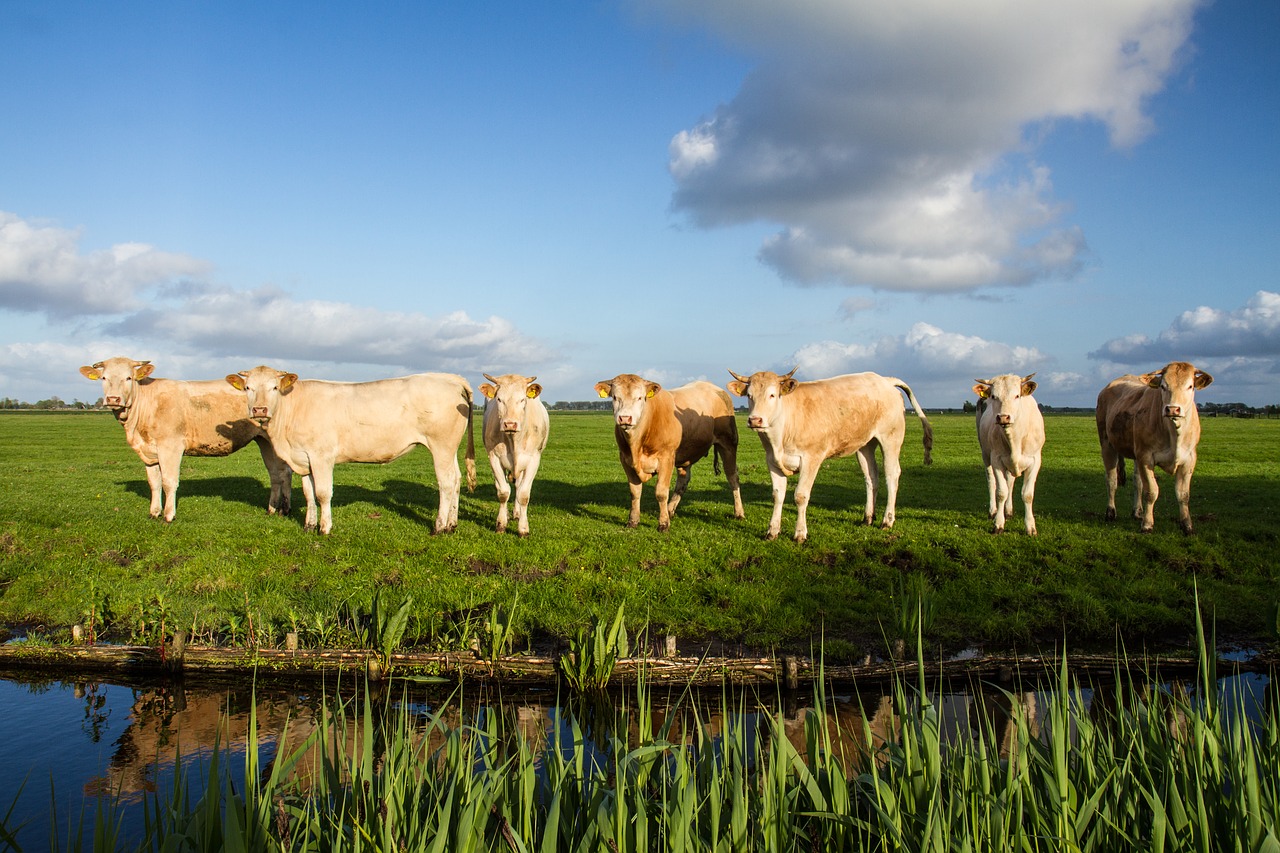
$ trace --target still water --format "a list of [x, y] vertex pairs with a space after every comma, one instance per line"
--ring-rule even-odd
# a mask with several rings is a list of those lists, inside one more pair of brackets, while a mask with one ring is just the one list
[[[82, 824], [89, 834], [100, 797], [113, 797], [128, 806], [123, 814], [126, 837], [140, 838], [144, 800], [151, 795], [165, 796], [180, 769], [198, 790], [205, 782], [209, 758], [216, 742], [231, 755], [223, 765], [239, 789], [249, 728], [251, 703], [255, 704], [261, 760], [268, 763], [283, 731], [286, 750], [302, 741], [334, 706], [334, 686], [254, 683], [250, 680], [194, 683], [189, 679], [128, 681], [0, 672], [0, 819], [11, 809], [6, 825], [25, 849], [48, 849], [54, 832], [64, 846]], [[490, 690], [456, 691], [398, 682], [389, 690], [396, 704], [407, 703], [415, 714], [439, 715], [455, 727], [494, 709], [537, 751], [570, 747], [572, 738], [554, 690], [506, 695]], [[1010, 701], [1020, 703], [1033, 721], [1044, 694], [1003, 685], [952, 683], [934, 695], [948, 739], [971, 737], [982, 724], [1008, 736]], [[892, 696], [878, 687], [862, 693], [839, 693], [828, 697], [827, 720], [836, 737], [852, 741], [867, 723], [877, 739], [891, 735], [895, 727]], [[721, 690], [690, 697], [675, 689], [671, 694], [655, 693], [649, 701], [659, 725], [667, 715], [676, 715], [671, 740], [688, 742], [691, 727], [704, 724], [715, 734], [721, 730]], [[730, 715], [781, 715], [788, 738], [803, 751], [805, 714], [812, 705], [812, 694], [783, 698], [772, 692], [737, 691], [730, 696]], [[1244, 673], [1219, 680], [1223, 695], [1241, 695], [1250, 715], [1262, 713], [1270, 682], [1265, 675]], [[1083, 690], [1084, 700], [1092, 706], [1106, 705], [1107, 688]]]

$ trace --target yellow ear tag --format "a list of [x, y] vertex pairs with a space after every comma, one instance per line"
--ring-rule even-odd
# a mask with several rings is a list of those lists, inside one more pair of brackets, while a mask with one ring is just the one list
[[610, 395], [607, 391], [602, 389], [598, 391], [599, 397], [603, 399], [608, 399]]
[[537, 396], [537, 392], [531, 388], [526, 389], [526, 394], [527, 398], [532, 399]]
[[654, 391], [650, 390], [647, 391], [646, 395], [646, 399], [651, 399], [654, 395]]

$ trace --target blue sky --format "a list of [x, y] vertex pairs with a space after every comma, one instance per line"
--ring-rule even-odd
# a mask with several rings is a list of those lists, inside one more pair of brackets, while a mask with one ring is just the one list
[[1046, 405], [1090, 405], [1109, 378], [1187, 359], [1216, 377], [1201, 400], [1280, 403], [1280, 4], [1264, 0], [1075, 0], [1068, 2], [641, 0], [590, 3], [462, 2], [376, 4], [7, 1], [0, 15], [0, 397], [96, 399], [77, 367], [117, 354], [154, 361], [160, 376], [209, 379], [264, 363], [316, 378], [369, 379], [422, 371], [537, 374], [548, 401], [592, 398], [594, 381], [630, 371], [667, 384], [796, 366], [801, 379], [868, 370], [907, 379], [926, 408], [961, 406], [975, 378], [1036, 371]]

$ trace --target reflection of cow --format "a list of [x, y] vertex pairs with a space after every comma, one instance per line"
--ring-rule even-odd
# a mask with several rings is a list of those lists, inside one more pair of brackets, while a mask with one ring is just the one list
[[980, 397], [977, 412], [977, 431], [989, 488], [989, 517], [993, 519], [995, 532], [1003, 532], [1006, 518], [1013, 516], [1013, 492], [1017, 477], [1024, 476], [1022, 494], [1027, 534], [1035, 535], [1037, 531], [1033, 511], [1034, 494], [1045, 440], [1043, 417], [1032, 395], [1038, 384], [1031, 380], [1034, 374], [1023, 377], [1007, 374], [987, 380], [976, 380], [973, 390]]
[[1193, 528], [1189, 508], [1191, 480], [1196, 465], [1200, 426], [1194, 392], [1212, 383], [1213, 377], [1185, 362], [1172, 362], [1161, 369], [1141, 376], [1127, 375], [1115, 379], [1100, 392], [1097, 402], [1096, 421], [1106, 475], [1108, 493], [1107, 520], [1115, 519], [1115, 492], [1118, 485], [1124, 483], [1124, 458], [1134, 459], [1135, 479], [1133, 515], [1141, 519], [1140, 530], [1149, 533], [1153, 528], [1153, 508], [1159, 492], [1155, 475], [1156, 465], [1173, 475], [1179, 508], [1179, 523], [1184, 532], [1191, 533]]
[[[725, 474], [733, 495], [735, 518], [744, 517], [739, 485], [736, 456], [738, 437], [732, 401], [723, 390], [708, 382], [696, 381], [669, 391], [634, 374], [622, 374], [614, 378], [596, 383], [595, 388], [601, 398], [612, 398], [615, 418], [615, 437], [621, 462], [630, 485], [631, 503], [628, 527], [636, 527], [639, 521], [642, 484], [654, 477], [659, 514], [659, 530], [666, 530], [688, 484], [692, 465], [713, 450], [713, 468], [719, 473], [717, 461], [723, 460]], [[668, 500], [672, 471], [678, 471], [677, 486]]]
[[246, 416], [243, 398], [220, 381], [182, 381], [150, 377], [155, 367], [148, 361], [136, 361], [120, 356], [80, 368], [80, 373], [90, 380], [102, 381], [103, 401], [124, 428], [126, 441], [144, 463], [151, 495], [150, 516], [170, 522], [174, 520], [182, 456], [227, 456], [252, 441], [257, 443], [271, 482], [268, 512], [285, 514], [289, 513], [292, 472], [273, 450], [264, 430]]
[[519, 536], [529, 535], [528, 508], [532, 484], [536, 476], [549, 434], [549, 418], [545, 405], [538, 398], [542, 390], [533, 377], [509, 374], [498, 377], [483, 374], [489, 382], [480, 385], [479, 389], [486, 399], [482, 424], [483, 440], [494, 476], [499, 505], [496, 525], [498, 532], [505, 532], [508, 520], [508, 505], [512, 491], [508, 481], [508, 473], [514, 477], [516, 495], [515, 514]]
[[456, 452], [464, 436], [467, 440], [466, 459], [469, 487], [475, 487], [471, 389], [464, 377], [450, 374], [422, 374], [362, 383], [299, 380], [296, 374], [262, 366], [226, 377], [226, 383], [243, 392], [240, 403], [252, 419], [263, 425], [277, 453], [301, 476], [307, 502], [306, 527], [328, 535], [332, 527], [331, 505], [334, 464], [343, 462], [388, 463], [421, 444], [431, 450], [440, 496], [435, 528], [436, 533], [456, 528], [461, 479]]
[[894, 526], [900, 469], [899, 456], [905, 434], [905, 415], [899, 389], [905, 392], [924, 429], [924, 462], [931, 464], [932, 428], [909, 386], [902, 380], [870, 373], [852, 374], [814, 381], [796, 381], [793, 370], [784, 376], [766, 370], [744, 377], [730, 371], [736, 380], [726, 386], [731, 393], [749, 398], [748, 426], [757, 432], [763, 444], [773, 486], [773, 512], [765, 537], [772, 540], [779, 535], [788, 476], [797, 475], [794, 498], [798, 512], [794, 539], [800, 543], [807, 539], [807, 507], [815, 478], [824, 460], [856, 454], [866, 482], [865, 522], [873, 523], [879, 477], [874, 453], [878, 444], [882, 451], [887, 493], [882, 528]]

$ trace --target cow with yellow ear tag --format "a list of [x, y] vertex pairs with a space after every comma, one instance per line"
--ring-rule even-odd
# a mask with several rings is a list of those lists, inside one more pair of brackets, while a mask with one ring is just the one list
[[496, 526], [497, 532], [505, 532], [508, 524], [508, 507], [512, 491], [508, 476], [514, 478], [516, 498], [514, 512], [518, 534], [523, 537], [529, 535], [528, 507], [532, 488], [549, 435], [549, 416], [540, 396], [542, 389], [536, 382], [536, 376], [527, 377], [517, 374], [507, 374], [495, 377], [486, 373], [479, 389], [486, 399], [482, 424], [483, 439], [493, 473], [499, 504]]

